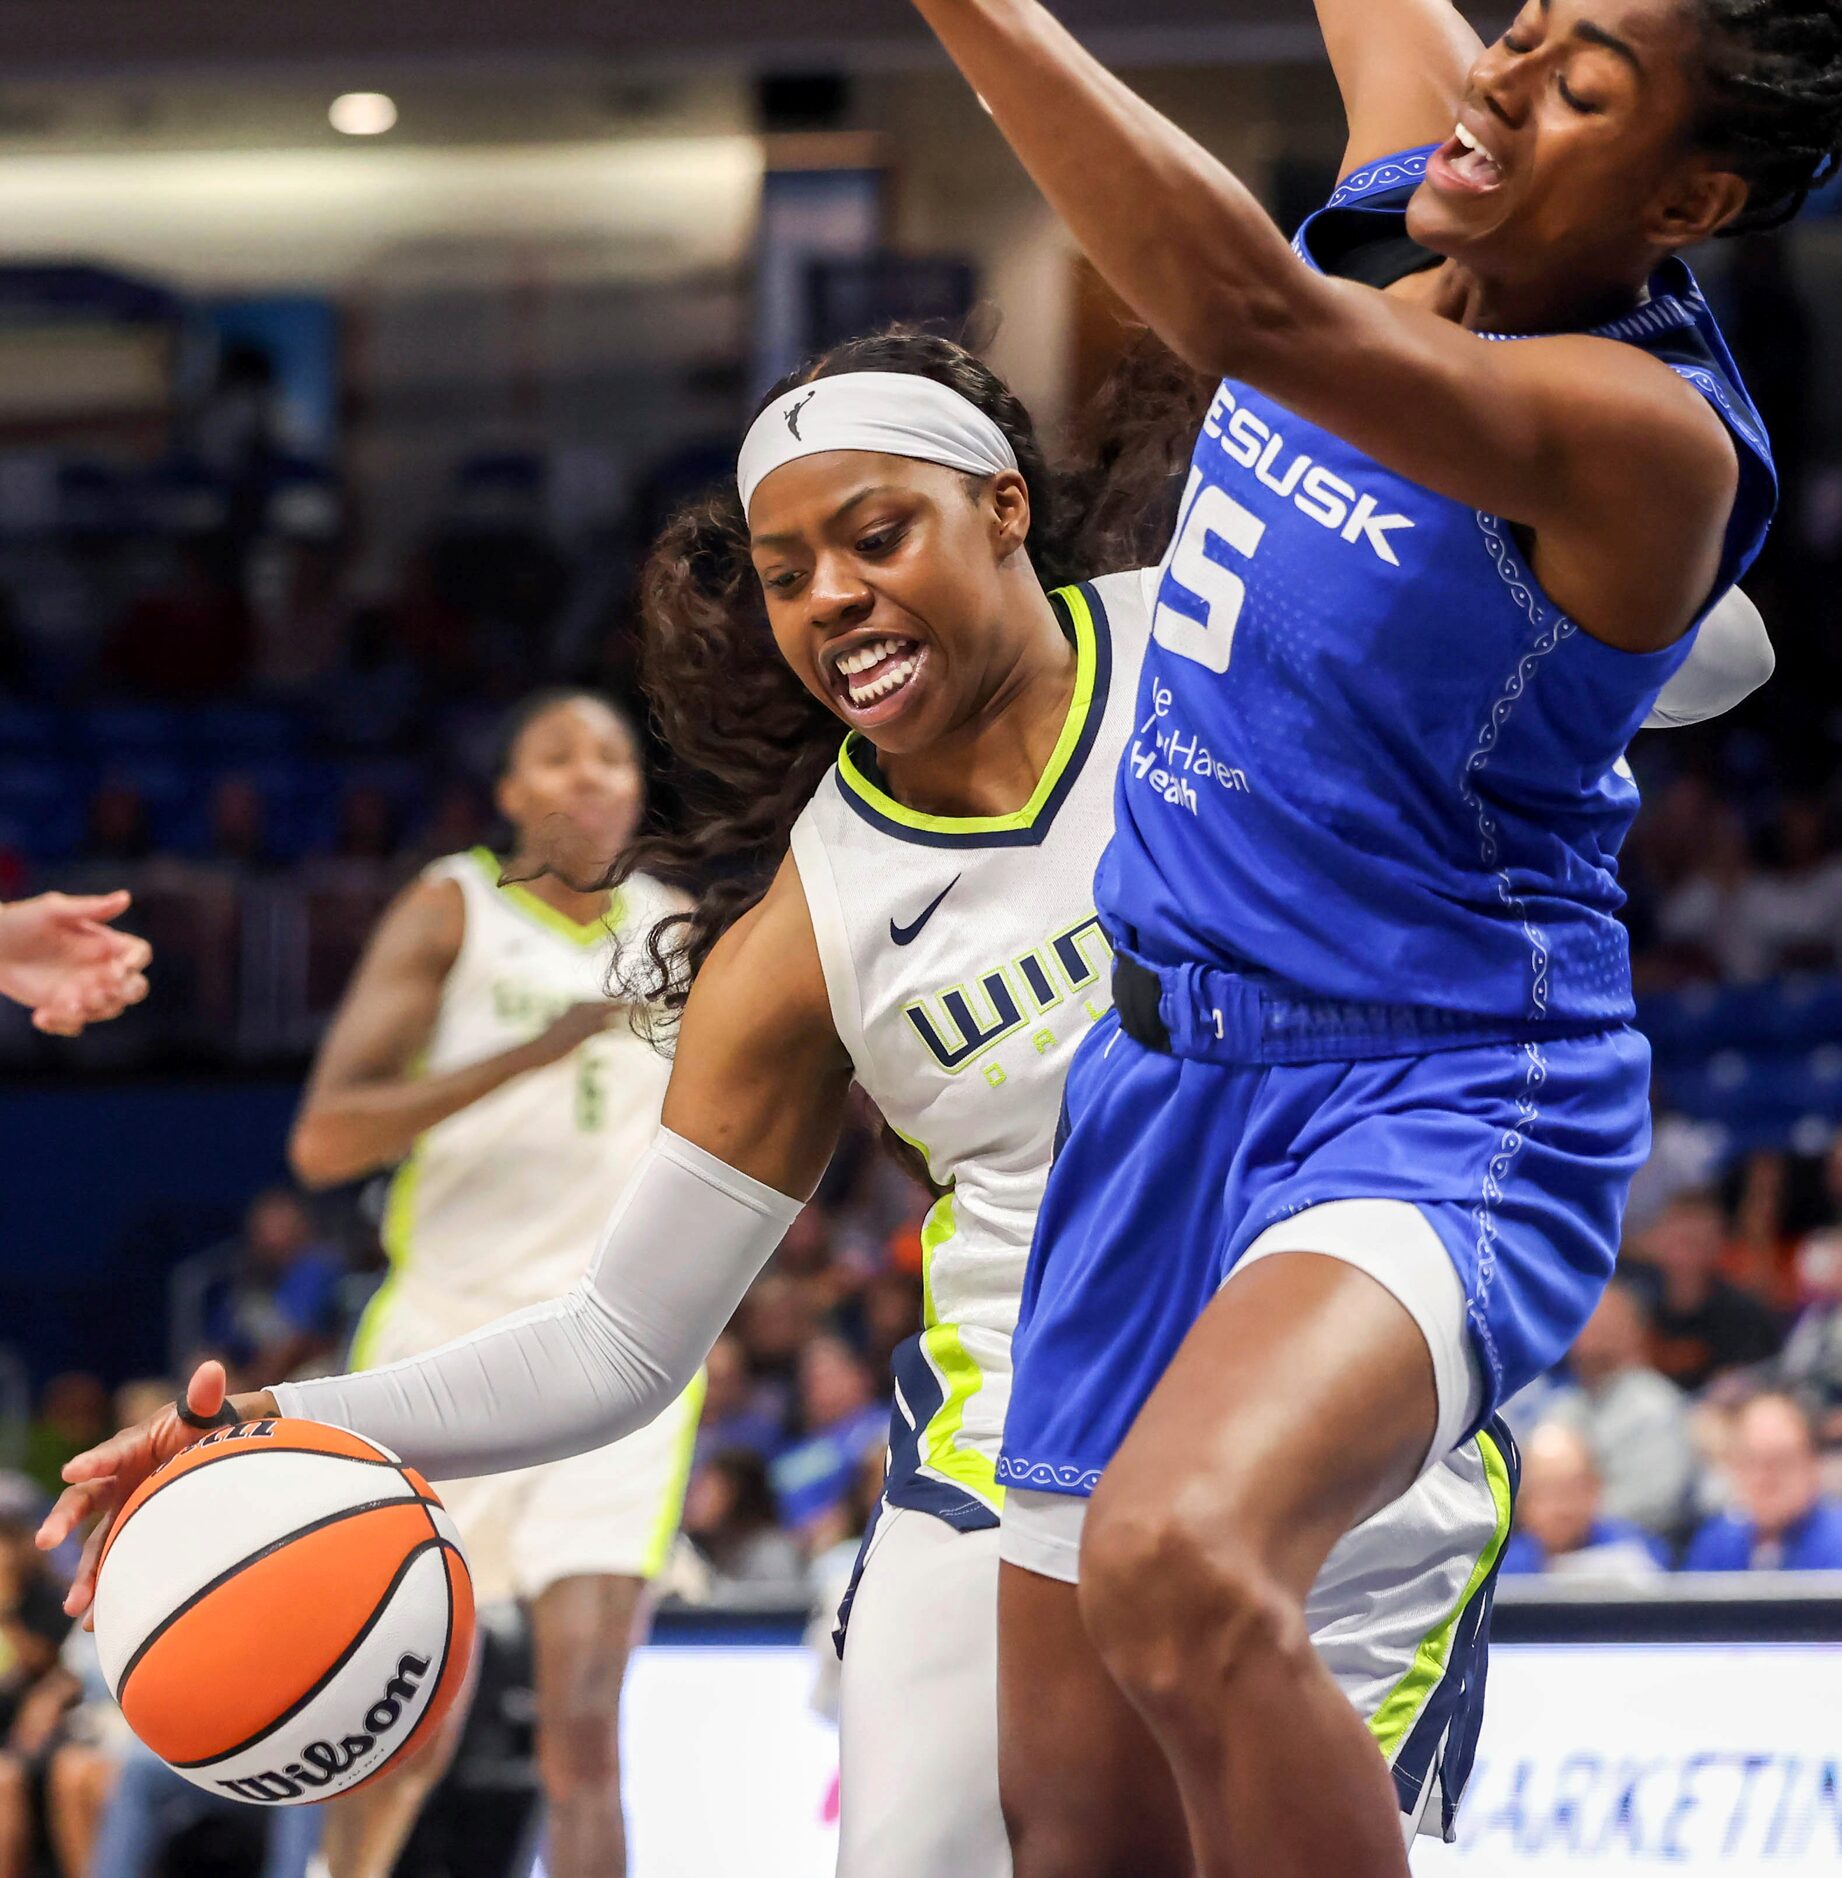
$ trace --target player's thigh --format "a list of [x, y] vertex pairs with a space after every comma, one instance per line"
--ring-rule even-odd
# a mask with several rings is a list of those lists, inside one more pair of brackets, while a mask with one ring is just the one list
[[[1090, 1872], [1097, 1878], [1187, 1878], [1193, 1868], [1181, 1805], [1167, 1764], [1143, 1721], [1109, 1676], [1083, 1627], [1075, 1584], [1005, 1562], [999, 1592], [999, 1765], [1004, 1807], [1021, 1875], [1035, 1869]], [[1085, 1502], [1068, 1500], [1076, 1531]]]
[[1336, 1257], [1299, 1252], [1265, 1258], [1233, 1273], [1190, 1330], [1099, 1483], [1086, 1527], [1082, 1575], [1084, 1591], [1111, 1577], [1131, 1597], [1136, 1567], [1154, 1555], [1217, 1562], [1250, 1558], [1302, 1597], [1337, 1538], [1409, 1488], [1425, 1466], [1439, 1419], [1439, 1393], [1427, 1338], [1406, 1305], [1374, 1276]]
[[840, 1878], [1006, 1878], [1011, 1868], [998, 1793], [997, 1653], [997, 1531], [958, 1532], [925, 1512], [884, 1509], [850, 1607], [840, 1686]]

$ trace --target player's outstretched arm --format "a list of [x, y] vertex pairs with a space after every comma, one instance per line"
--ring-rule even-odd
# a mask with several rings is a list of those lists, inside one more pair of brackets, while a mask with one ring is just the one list
[[[700, 973], [687, 1008], [660, 1134], [618, 1201], [588, 1272], [574, 1291], [416, 1359], [359, 1375], [327, 1378], [236, 1398], [231, 1407], [244, 1419], [284, 1414], [332, 1422], [368, 1436], [436, 1479], [512, 1470], [604, 1445], [648, 1423], [683, 1391], [825, 1169], [845, 1114], [852, 1067], [835, 1033], [809, 917], [790, 863], [765, 900], [725, 936]], [[69, 1484], [41, 1530], [40, 1545], [57, 1545], [89, 1517], [103, 1516], [70, 1595], [73, 1614], [88, 1608], [105, 1523], [151, 1469], [197, 1437], [171, 1409], [70, 1462], [63, 1474]], [[223, 1371], [209, 1364], [190, 1385], [193, 1411], [208, 1415], [223, 1402]]]
[[1445, 139], [1450, 135], [1469, 70], [1481, 47], [1481, 40], [1451, 0], [1316, 0], [1316, 11], [1345, 111], [1349, 137], [1339, 175], [1346, 175], [1374, 159]]
[[[1409, 480], [1528, 529], [1537, 538], [1537, 573], [1552, 599], [1592, 634], [1625, 651], [1651, 651], [1673, 642], [1707, 601], [1739, 475], [1733, 444], [1706, 402], [1662, 363], [1608, 340], [1568, 334], [1497, 346], [1441, 311], [1319, 273], [1299, 260], [1254, 196], [1229, 170], [1101, 67], [1036, 0], [914, 0], [1031, 174], [1111, 286], [1192, 367], [1250, 384]], [[1736, 205], [1737, 178], [1711, 175], [1708, 188], [1674, 223], [1683, 244], [1711, 232]]]
[[32, 1010], [34, 1026], [47, 1034], [76, 1036], [89, 1024], [109, 1020], [146, 997], [151, 948], [142, 938], [112, 930], [110, 924], [130, 907], [130, 894], [121, 892], [80, 898], [52, 892], [0, 907], [0, 993]]

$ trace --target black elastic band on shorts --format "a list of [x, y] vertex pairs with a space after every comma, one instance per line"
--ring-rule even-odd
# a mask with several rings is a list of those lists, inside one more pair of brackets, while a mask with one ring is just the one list
[[1160, 1053], [1169, 1054], [1171, 1046], [1170, 1034], [1159, 1013], [1162, 986], [1155, 974], [1128, 956], [1117, 955], [1113, 964], [1112, 985], [1114, 1002], [1122, 1028], [1135, 1042]]
[[234, 1427], [240, 1425], [242, 1419], [226, 1400], [214, 1414], [208, 1417], [197, 1414], [190, 1409], [185, 1394], [176, 1397], [175, 1408], [179, 1418], [186, 1426], [203, 1431], [219, 1427]]

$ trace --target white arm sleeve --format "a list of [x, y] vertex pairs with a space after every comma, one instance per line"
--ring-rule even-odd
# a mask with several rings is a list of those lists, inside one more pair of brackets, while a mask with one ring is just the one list
[[1761, 614], [1742, 590], [1731, 589], [1704, 619], [1689, 657], [1663, 688], [1642, 728], [1685, 727], [1726, 713], [1768, 680], [1774, 670], [1775, 657]]
[[670, 1131], [661, 1130], [619, 1199], [584, 1280], [563, 1297], [516, 1314], [425, 1355], [369, 1372], [281, 1385], [273, 1391], [284, 1415], [333, 1423], [377, 1441], [433, 1479], [457, 1478], [514, 1470], [600, 1447], [647, 1424], [683, 1392], [803, 1204], [751, 1178]]

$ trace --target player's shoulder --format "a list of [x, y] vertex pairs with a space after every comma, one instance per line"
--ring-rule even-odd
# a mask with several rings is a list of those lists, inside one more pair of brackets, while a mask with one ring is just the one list
[[1097, 598], [1105, 614], [1105, 626], [1116, 639], [1142, 641], [1149, 638], [1160, 573], [1159, 567], [1150, 566], [1109, 573], [1078, 583], [1079, 587]]
[[796, 865], [790, 855], [781, 864], [763, 897], [738, 917], [716, 941], [693, 983], [693, 1001], [702, 1011], [737, 998], [754, 1009], [759, 1023], [770, 1006], [776, 1015], [765, 1020], [767, 1027], [804, 1031], [816, 1017], [829, 1023], [829, 1004], [811, 909]]

